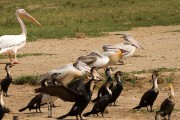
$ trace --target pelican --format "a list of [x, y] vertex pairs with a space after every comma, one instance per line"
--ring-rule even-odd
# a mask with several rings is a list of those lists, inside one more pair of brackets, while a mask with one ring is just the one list
[[[24, 47], [26, 42], [27, 31], [25, 25], [21, 19], [22, 18], [26, 18], [39, 25], [41, 24], [34, 18], [30, 15], [23, 9], [18, 9], [15, 14], [17, 18], [17, 19], [20, 24], [22, 31], [23, 32], [19, 35], [5, 35], [0, 37], [0, 54], [8, 54], [8, 56], [12, 64], [18, 64], [19, 62], [17, 60], [17, 50], [18, 50]], [[11, 53], [14, 53], [14, 62], [11, 57]]]
[[[123, 43], [114, 45], [115, 46], [108, 44], [103, 46], [103, 50], [106, 51], [117, 51], [119, 49], [123, 49], [127, 51], [128, 52], [123, 53], [123, 57], [127, 57], [132, 55], [132, 53], [133, 55], [136, 49], [137, 48], [144, 49], [139, 43], [139, 42], [134, 39], [129, 33], [124, 33], [126, 34], [116, 34], [119, 35], [123, 35], [123, 39], [127, 42]], [[124, 61], [123, 62], [124, 64]]]
[[81, 61], [85, 63], [92, 68], [93, 67], [101, 68], [106, 66], [109, 61], [109, 57], [105, 56], [106, 55], [101, 54], [98, 52], [92, 52], [86, 56], [80, 56], [77, 60], [77, 61]]
[[118, 61], [122, 59], [123, 55], [123, 53], [127, 52], [127, 51], [123, 49], [119, 49], [116, 51], [107, 51], [103, 53], [101, 53], [105, 56], [109, 57], [109, 61], [106, 65], [107, 68], [107, 66], [116, 65], [114, 64], [118, 63]]
[[55, 82], [59, 82], [56, 84], [60, 83], [64, 83], [62, 84], [66, 85], [72, 80], [77, 77], [80, 77], [86, 75], [87, 72], [91, 72], [90, 71], [91, 68], [84, 63], [80, 61], [76, 62], [74, 64], [72, 63], [67, 64], [63, 66], [53, 70], [51, 70], [45, 74], [44, 74], [42, 79], [38, 82], [38, 84], [44, 82], [45, 80], [50, 81], [52, 81], [51, 77], [53, 75], [51, 74], [58, 73], [60, 74], [57, 77], [57, 81]]

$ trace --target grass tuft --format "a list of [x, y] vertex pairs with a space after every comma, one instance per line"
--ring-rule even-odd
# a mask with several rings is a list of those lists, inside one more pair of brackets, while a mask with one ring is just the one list
[[14, 79], [13, 84], [19, 85], [28, 84], [32, 85], [36, 85], [39, 79], [39, 76], [35, 75], [37, 76], [28, 75], [25, 75], [15, 78], [15, 81]]

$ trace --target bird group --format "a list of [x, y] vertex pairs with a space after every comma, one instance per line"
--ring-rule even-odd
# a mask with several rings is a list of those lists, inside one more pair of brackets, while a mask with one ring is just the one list
[[[58, 119], [63, 119], [69, 116], [76, 116], [76, 119], [82, 119], [82, 112], [84, 117], [87, 117], [91, 115], [99, 115], [100, 112], [103, 118], [104, 116], [104, 112], [107, 107], [113, 103], [116, 107], [116, 102], [121, 93], [123, 89], [122, 79], [123, 73], [122, 71], [116, 71], [113, 78], [112, 73], [111, 65], [115, 65], [119, 62], [125, 65], [124, 58], [130, 56], [135, 52], [136, 48], [144, 49], [130, 34], [126, 33], [125, 34], [121, 34], [126, 42], [121, 44], [113, 45], [107, 44], [102, 47], [104, 51], [103, 53], [96, 51], [91, 52], [87, 55], [80, 56], [74, 63], [69, 63], [65, 65], [49, 71], [43, 75], [42, 79], [37, 83], [41, 85], [41, 87], [34, 90], [38, 94], [31, 99], [27, 105], [19, 110], [20, 113], [27, 109], [36, 109], [36, 112], [41, 112], [41, 106], [48, 103], [48, 117], [52, 117], [52, 107], [54, 106], [54, 102], [59, 98], [63, 100], [63, 101], [74, 102], [74, 104], [71, 109], [68, 113], [57, 118]], [[6, 64], [5, 69], [7, 73], [6, 77], [1, 81], [1, 88], [0, 115], [0, 119], [2, 119], [5, 113], [9, 112], [9, 109], [4, 106], [3, 96], [8, 96], [8, 88], [12, 82], [12, 78], [10, 72], [10, 68], [15, 64], [19, 64], [16, 57], [17, 55], [17, 50], [25, 46], [27, 31], [25, 26], [21, 18], [27, 18], [39, 25], [41, 24], [31, 16], [23, 9], [18, 9], [16, 12], [17, 19], [20, 24], [23, 32], [19, 35], [5, 35], [0, 37], [0, 54], [8, 54], [10, 61], [11, 62]], [[145, 92], [141, 98], [139, 105], [133, 108], [133, 110], [137, 110], [143, 107], [147, 107], [147, 111], [149, 111], [149, 105], [151, 113], [153, 110], [153, 105], [159, 93], [158, 86], [158, 71], [154, 71], [152, 74], [152, 78], [153, 84], [152, 88]], [[160, 110], [156, 112], [155, 120], [159, 120], [160, 116], [165, 118], [167, 114], [169, 119], [175, 104], [174, 101], [175, 93], [174, 95], [173, 85], [170, 85], [170, 96], [163, 101], [161, 105]], [[96, 98], [92, 100], [92, 95], [97, 85], [100, 81], [106, 81], [100, 87]], [[94, 104], [93, 108], [89, 112], [83, 113], [87, 106], [88, 106], [89, 102], [93, 102]], [[100, 69], [105, 69], [106, 78], [102, 77], [97, 71]], [[11, 53], [14, 53], [15, 58], [12, 61]], [[116, 81], [114, 84], [113, 79]]]

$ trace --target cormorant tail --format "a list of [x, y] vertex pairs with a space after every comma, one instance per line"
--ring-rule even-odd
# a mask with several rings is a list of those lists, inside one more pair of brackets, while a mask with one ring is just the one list
[[86, 117], [92, 114], [91, 112], [86, 112], [88, 113], [84, 113], [83, 116]]
[[29, 107], [25, 107], [21, 109], [18, 111], [21, 112], [27, 109]]
[[68, 115], [69, 114], [64, 114], [66, 115], [63, 115], [57, 118], [58, 119], [63, 119], [67, 117]]
[[142, 107], [139, 105], [135, 107], [134, 106], [133, 110], [136, 109], [140, 109]]

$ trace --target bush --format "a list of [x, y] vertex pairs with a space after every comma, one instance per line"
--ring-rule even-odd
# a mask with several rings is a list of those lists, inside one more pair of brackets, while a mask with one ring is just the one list
[[21, 76], [16, 78], [15, 79], [13, 82], [13, 84], [19, 85], [28, 84], [32, 85], [36, 85], [39, 79], [39, 76], [35, 75], [36, 76], [28, 75], [23, 75], [25, 76]]

